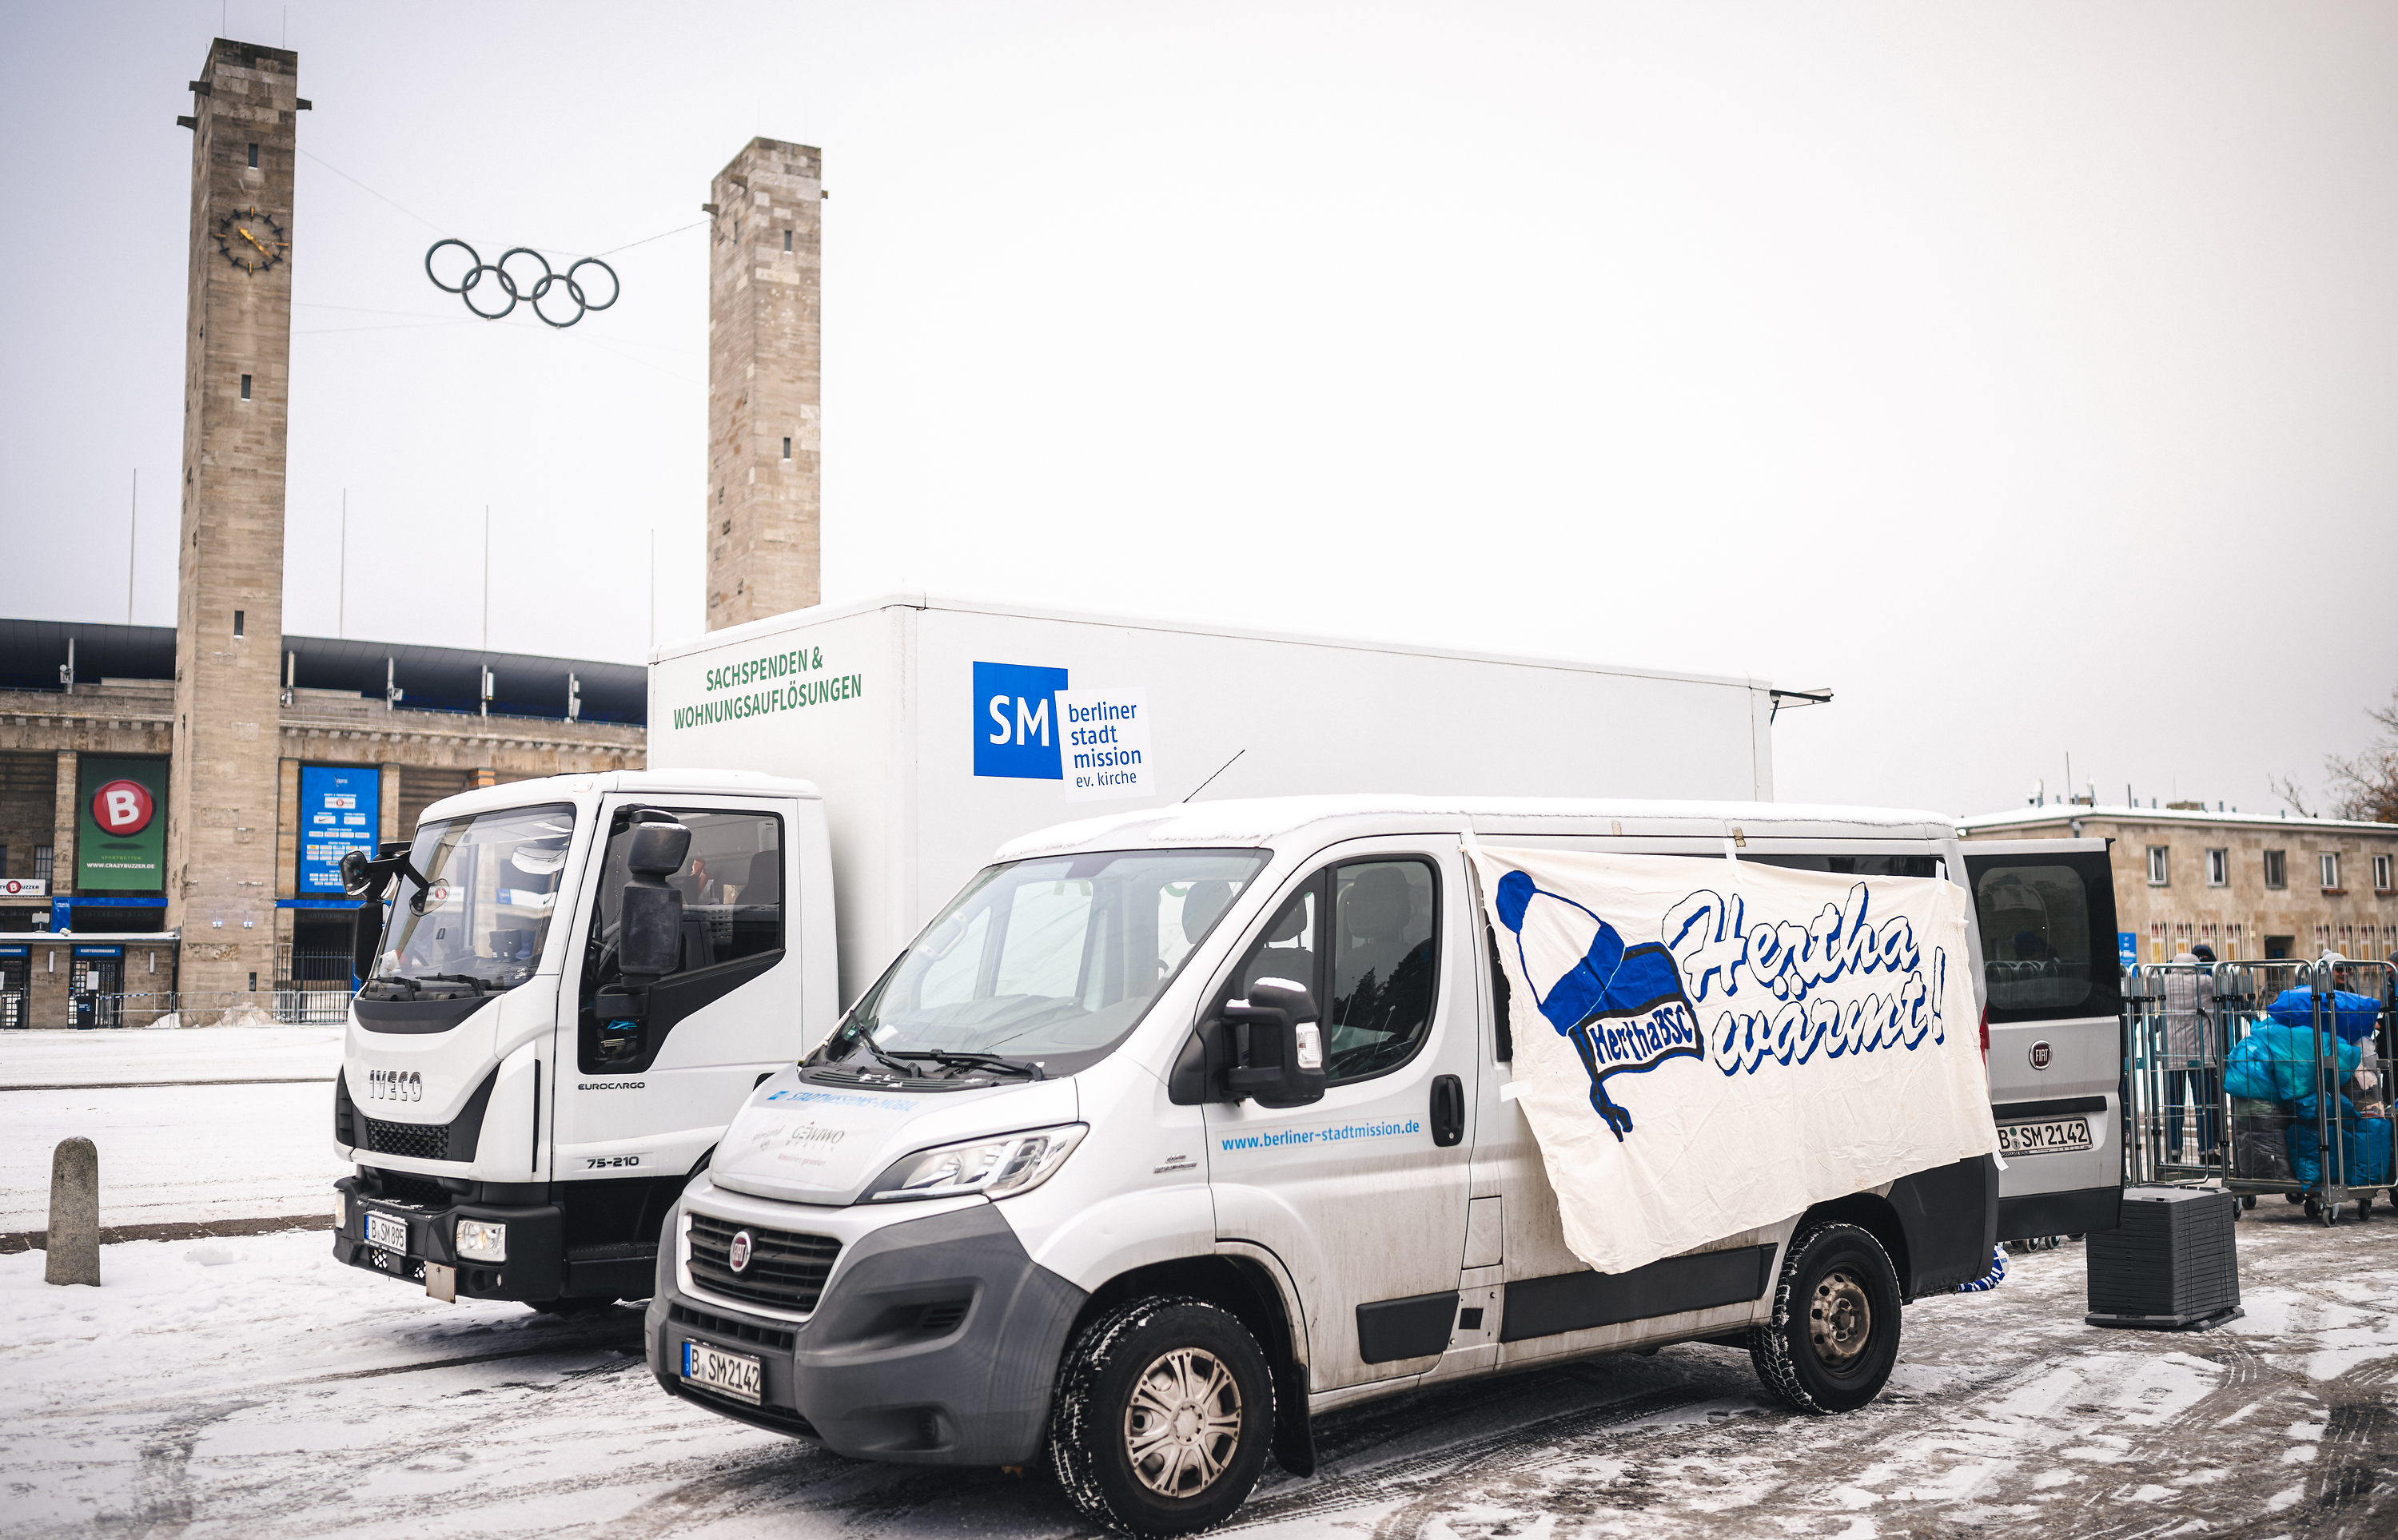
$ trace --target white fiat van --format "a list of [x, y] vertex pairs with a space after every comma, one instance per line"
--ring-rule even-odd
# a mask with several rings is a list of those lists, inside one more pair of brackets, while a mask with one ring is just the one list
[[1773, 1392], [1806, 1412], [1851, 1411], [1878, 1394], [1898, 1354], [1903, 1304], [1984, 1275], [1992, 1256], [1999, 1171], [1987, 1157], [1926, 1170], [1615, 1276], [1592, 1271], [1568, 1250], [1541, 1153], [1509, 1089], [1514, 1033], [1547, 1024], [1509, 1007], [1461, 842], [1755, 861], [1832, 873], [1965, 879], [1954, 828], [1937, 816], [1772, 805], [1342, 798], [1237, 800], [1143, 811], [1062, 826], [1014, 841], [923, 931], [815, 1051], [761, 1084], [667, 1217], [645, 1330], [653, 1373], [668, 1394], [853, 1456], [923, 1464], [1026, 1465], [1045, 1452], [1069, 1494], [1092, 1519], [1133, 1534], [1187, 1533], [1224, 1520], [1252, 1490], [1269, 1453], [1297, 1475], [1314, 1470], [1311, 1417], [1414, 1387], [1681, 1339], [1745, 1346]]

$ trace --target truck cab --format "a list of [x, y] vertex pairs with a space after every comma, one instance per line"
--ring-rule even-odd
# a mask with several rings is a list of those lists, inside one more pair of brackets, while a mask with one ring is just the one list
[[[356, 1171], [337, 1184], [335, 1252], [343, 1262], [419, 1285], [439, 1297], [512, 1300], [563, 1313], [648, 1293], [663, 1217], [755, 1086], [806, 1051], [809, 1024], [830, 1022], [836, 1006], [829, 867], [822, 799], [809, 783], [749, 773], [640, 771], [547, 778], [467, 792], [428, 806], [408, 847], [387, 850], [372, 885], [388, 915], [361, 966], [334, 1094], [334, 1143]], [[653, 956], [627, 976], [626, 892], [635, 891]], [[641, 874], [629, 865], [666, 831], [676, 831], [671, 869]]]
[[1287, 797], [1166, 808], [1063, 826], [1013, 842], [922, 932], [805, 1060], [775, 1068], [667, 1212], [645, 1331], [653, 1373], [669, 1395], [858, 1457], [927, 1464], [1023, 1465], [1046, 1452], [1069, 1494], [1092, 1520], [1135, 1534], [1185, 1533], [1223, 1520], [1247, 1494], [1270, 1452], [1297, 1475], [1313, 1470], [1312, 1416], [1419, 1386], [1671, 1342], [1701, 1339], [1745, 1348], [1774, 1393], [1806, 1412], [1845, 1412], [1872, 1399], [1896, 1362], [1902, 1306], [1990, 1270], [1999, 1174], [1988, 1156], [1934, 1164], [1623, 1272], [1596, 1272], [1569, 1249], [1549, 1172], [1515, 1091], [1517, 1034], [1550, 1029], [1502, 984], [1468, 841], [1663, 856], [1763, 862], [1827, 873], [1965, 880], [1954, 830], [1932, 816], [1736, 805]]

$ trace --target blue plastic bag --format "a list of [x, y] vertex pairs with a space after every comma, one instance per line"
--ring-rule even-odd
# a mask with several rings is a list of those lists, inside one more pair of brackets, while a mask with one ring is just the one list
[[[2232, 1049], [2226, 1065], [2227, 1090], [2233, 1095], [2292, 1104], [2315, 1095], [2316, 1032], [2307, 1020], [2292, 1024], [2273, 1016], [2255, 1024]], [[2362, 1048], [2354, 1041], [2337, 1038], [2332, 1046], [2337, 1082], [2352, 1077], [2362, 1060]]]
[[[2335, 991], [2329, 996], [2331, 1025], [2343, 1043], [2354, 1044], [2374, 1030], [2380, 1005], [2374, 998], [2347, 991]], [[2313, 1023], [2312, 991], [2302, 987], [2283, 990], [2268, 1008], [2268, 1014], [2286, 1027], [2310, 1028]]]
[[2349, 1185], [2352, 1186], [2383, 1185], [2391, 1181], [2392, 1129], [2390, 1118], [2358, 1118], [2345, 1132]]
[[2225, 1065], [2225, 1082], [2228, 1094], [2233, 1098], [2272, 1102], [2284, 1101], [2270, 1063], [2268, 1041], [2261, 1031], [2253, 1031], [2233, 1045]]

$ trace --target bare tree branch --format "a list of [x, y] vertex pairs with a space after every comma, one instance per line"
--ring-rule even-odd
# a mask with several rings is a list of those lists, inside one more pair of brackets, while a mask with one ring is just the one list
[[2366, 716], [2383, 730], [2374, 742], [2354, 757], [2327, 756], [2324, 764], [2335, 814], [2342, 818], [2384, 823], [2398, 823], [2398, 688], [2393, 688], [2389, 705], [2366, 708]]
[[2298, 816], [2310, 818], [2316, 816], [2305, 804], [2300, 788], [2292, 777], [2283, 775], [2268, 777], [2269, 790], [2284, 800]]

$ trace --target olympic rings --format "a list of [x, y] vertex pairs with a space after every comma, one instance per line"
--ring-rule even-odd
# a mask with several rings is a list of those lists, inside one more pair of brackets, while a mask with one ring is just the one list
[[[611, 267], [596, 256], [578, 259], [563, 274], [553, 271], [544, 254], [530, 248], [511, 248], [494, 263], [484, 264], [476, 249], [466, 242], [453, 237], [436, 242], [426, 252], [424, 264], [428, 278], [440, 290], [460, 295], [468, 311], [481, 319], [497, 320], [509, 315], [520, 301], [528, 302], [538, 319], [560, 330], [578, 323], [587, 312], [609, 309], [621, 295], [620, 279]], [[456, 287], [444, 283], [434, 271], [433, 259], [443, 247], [457, 246], [467, 255], [471, 266]], [[591, 300], [576, 275], [586, 267], [596, 268], [609, 277], [610, 290], [605, 302]], [[489, 274], [507, 302], [492, 310], [483, 310], [472, 295]], [[571, 317], [557, 320], [543, 308], [543, 301], [562, 286], [565, 296], [578, 307]], [[528, 258], [540, 266], [540, 275], [519, 277], [508, 271], [510, 262]]]

